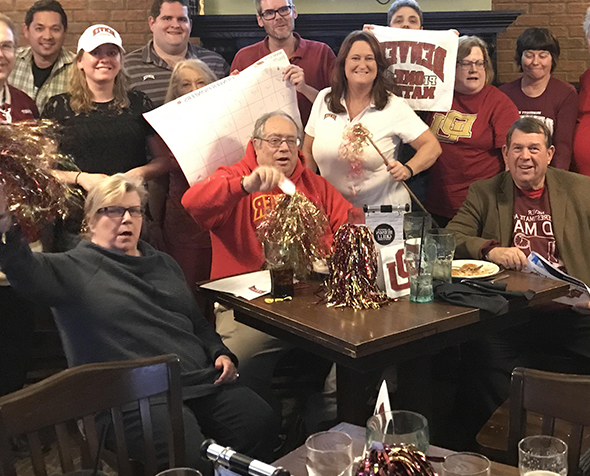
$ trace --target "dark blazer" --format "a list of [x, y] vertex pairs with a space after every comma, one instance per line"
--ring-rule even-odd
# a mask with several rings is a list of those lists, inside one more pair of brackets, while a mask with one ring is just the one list
[[[503, 172], [490, 179], [478, 181], [470, 186], [468, 196], [457, 214], [446, 227], [455, 233], [457, 242], [456, 258], [481, 259], [481, 249], [491, 240], [498, 240], [503, 248], [512, 246], [514, 203], [514, 183], [509, 172]], [[569, 274], [590, 285], [590, 177], [549, 167], [546, 176], [554, 232], [557, 248]]]

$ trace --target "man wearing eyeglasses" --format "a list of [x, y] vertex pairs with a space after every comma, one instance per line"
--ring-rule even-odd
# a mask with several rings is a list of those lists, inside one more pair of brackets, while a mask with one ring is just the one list
[[298, 14], [291, 0], [256, 0], [257, 20], [260, 27], [265, 29], [268, 36], [262, 41], [243, 48], [238, 51], [231, 65], [231, 72], [243, 70], [268, 54], [283, 49], [289, 58], [291, 65], [284, 70], [284, 79], [289, 81], [296, 87], [298, 94], [298, 104], [303, 125], [307, 123], [311, 110], [312, 105], [319, 91], [329, 86], [331, 74], [335, 60], [335, 55], [329, 46], [320, 42], [304, 39], [294, 31], [294, 24]]
[[[351, 206], [333, 186], [306, 167], [304, 158], [298, 148], [301, 131], [291, 116], [279, 111], [263, 115], [257, 121], [244, 158], [232, 166], [222, 166], [205, 181], [194, 185], [185, 193], [181, 202], [197, 223], [210, 231], [212, 246], [212, 261], [211, 278], [215, 279], [260, 270], [265, 262], [262, 246], [255, 235], [256, 228], [272, 208], [280, 192], [278, 185], [287, 177], [294, 183], [296, 188], [325, 213], [329, 220], [331, 232], [325, 239], [331, 242], [333, 233], [346, 221]], [[234, 321], [231, 311], [217, 314], [217, 329], [227, 346], [239, 357], [241, 379], [278, 410], [278, 405], [272, 395], [270, 383], [278, 358], [289, 348], [286, 343]]]

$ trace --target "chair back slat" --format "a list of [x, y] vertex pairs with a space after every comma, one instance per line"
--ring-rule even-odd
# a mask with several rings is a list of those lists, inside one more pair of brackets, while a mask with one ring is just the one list
[[[179, 360], [175, 354], [128, 361], [91, 364], [69, 369], [24, 389], [0, 398], [0, 467], [4, 476], [16, 476], [13, 456], [10, 449], [9, 437], [26, 434], [31, 448], [31, 458], [36, 476], [47, 476], [41, 444], [37, 430], [55, 426], [62, 470], [69, 473], [72, 469], [70, 444], [74, 441], [81, 442], [82, 468], [92, 468], [99, 444], [95, 421], [96, 415], [105, 412], [110, 413], [117, 450], [117, 471], [120, 476], [137, 476], [132, 471], [125, 439], [124, 422], [121, 408], [128, 403], [137, 403], [146, 400], [140, 407], [142, 429], [146, 432], [143, 439], [153, 448], [153, 436], [148, 397], [165, 393], [167, 397], [170, 421], [171, 463], [185, 461], [184, 434]], [[156, 471], [154, 449], [147, 452], [147, 459], [142, 467], [146, 476], [152, 476]], [[71, 431], [78, 421], [82, 421], [83, 431]]]
[[581, 455], [581, 449], [583, 436], [584, 426], [579, 424], [574, 423], [571, 427], [570, 437], [567, 443], [568, 445], [568, 468], [574, 466], [578, 469]]
[[118, 407], [111, 408], [111, 418], [115, 436], [117, 451], [117, 457], [118, 471], [120, 476], [133, 476], [130, 464], [124, 432], [124, 428], [122, 410]]
[[579, 464], [584, 426], [590, 426], [590, 376], [563, 374], [520, 368], [515, 368], [512, 375], [510, 395], [510, 423], [508, 445], [508, 463], [512, 465], [518, 465], [518, 442], [525, 436], [526, 418], [526, 412], [533, 412], [543, 415], [542, 426], [542, 434], [553, 435], [555, 428], [555, 419], [571, 423], [572, 427], [568, 442], [568, 475], [573, 476], [578, 476]]
[[179, 361], [177, 360], [168, 366], [168, 372], [170, 383], [169, 396], [167, 404], [171, 427], [169, 442], [170, 467], [186, 467], [186, 454], [184, 430], [182, 411], [182, 392], [181, 377]]
[[47, 476], [44, 456], [43, 454], [41, 441], [39, 435], [37, 431], [27, 434], [28, 443], [29, 445], [33, 469], [36, 476]]
[[61, 466], [63, 474], [75, 471], [74, 470], [74, 465], [72, 455], [70, 448], [71, 444], [70, 439], [68, 432], [67, 425], [64, 423], [59, 423], [55, 425], [55, 428], [57, 439], [58, 452]]
[[545, 435], [551, 436], [554, 434], [555, 422], [555, 418], [552, 416], [547, 415], [543, 415], [542, 418], [542, 434]]
[[157, 467], [155, 455], [155, 448], [153, 436], [153, 432], [150, 408], [149, 399], [145, 398], [139, 401], [140, 414], [143, 433], [144, 437], [145, 453], [146, 457], [145, 472], [148, 475], [152, 475], [157, 473]]
[[94, 415], [88, 415], [82, 418], [80, 427], [81, 433], [80, 432], [82, 442], [80, 444], [82, 467], [86, 469], [92, 469], [94, 466], [94, 460], [98, 453], [98, 440]]

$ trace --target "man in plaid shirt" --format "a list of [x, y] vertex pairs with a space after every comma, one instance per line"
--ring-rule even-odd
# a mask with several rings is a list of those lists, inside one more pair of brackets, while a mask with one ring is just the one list
[[66, 92], [68, 88], [68, 69], [75, 59], [75, 55], [63, 48], [67, 26], [67, 17], [60, 3], [56, 0], [38, 0], [30, 7], [25, 16], [24, 34], [31, 46], [19, 48], [17, 52], [16, 65], [9, 79], [11, 85], [23, 91], [36, 101], [37, 106], [40, 112], [50, 97]]

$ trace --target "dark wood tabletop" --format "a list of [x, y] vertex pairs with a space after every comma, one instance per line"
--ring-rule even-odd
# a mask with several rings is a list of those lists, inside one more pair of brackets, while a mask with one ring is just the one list
[[566, 293], [569, 286], [562, 282], [524, 273], [508, 272], [509, 278], [504, 281], [512, 291], [522, 291], [530, 289], [537, 293], [529, 303], [524, 299], [511, 299], [509, 315], [493, 316], [474, 308], [462, 307], [436, 301], [424, 304], [411, 303], [406, 296], [379, 309], [356, 311], [350, 308], [327, 308], [322, 299], [323, 293], [319, 292], [320, 283], [312, 281], [299, 286], [292, 301], [266, 303], [263, 297], [251, 301], [221, 292], [209, 291], [217, 301], [233, 309], [237, 320], [258, 329], [281, 338], [347, 366], [361, 370], [372, 365], [373, 357], [384, 358], [384, 352], [397, 361], [405, 360], [425, 351], [424, 345], [429, 345], [429, 352], [471, 339], [492, 330], [497, 330], [514, 325], [522, 319], [526, 319], [526, 313], [518, 313], [514, 311], [538, 306]]
[[[273, 463], [276, 467], [280, 466], [290, 471], [293, 476], [307, 476], [306, 461], [306, 450], [305, 445], [303, 445]], [[353, 457], [360, 456], [363, 450], [365, 439], [365, 429], [362, 427], [345, 423], [340, 423], [329, 431], [342, 431], [348, 434], [353, 439]], [[494, 462], [491, 462], [491, 476], [519, 476], [519, 472], [518, 468]], [[442, 448], [431, 446], [427, 454], [430, 456], [445, 456], [452, 453], [452, 451]], [[441, 467], [441, 463], [432, 463], [433, 468], [438, 475], [442, 474]]]

